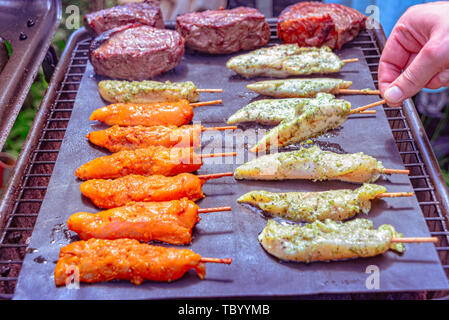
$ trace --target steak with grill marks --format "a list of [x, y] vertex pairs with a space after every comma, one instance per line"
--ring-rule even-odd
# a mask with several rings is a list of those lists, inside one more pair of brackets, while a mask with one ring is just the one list
[[143, 25], [147, 25], [159, 28], [164, 28], [164, 24], [161, 11], [159, 6], [159, 2], [155, 1], [144, 1], [146, 2], [134, 3], [130, 3], [102, 10], [85, 15], [84, 20], [86, 27], [94, 33], [98, 35], [104, 32], [120, 26], [139, 23]]
[[240, 7], [230, 10], [209, 10], [201, 12], [195, 12], [179, 16], [176, 20], [176, 29], [186, 40], [187, 46], [198, 51], [214, 54], [227, 54], [243, 50], [251, 50], [265, 45], [270, 40], [270, 31], [269, 26], [265, 19], [265, 16], [256, 9], [245, 7]]
[[128, 25], [113, 29], [103, 33], [92, 41], [89, 50], [89, 59], [97, 74], [119, 79], [132, 80], [137, 80], [139, 81], [152, 78], [162, 73], [172, 69], [179, 63], [184, 53], [184, 40], [179, 33], [173, 30], [160, 29], [149, 26], [141, 25]]
[[296, 43], [301, 46], [311, 46], [316, 47], [327, 46], [333, 49], [341, 49], [343, 45], [356, 37], [365, 27], [367, 17], [356, 10], [342, 5], [334, 4], [327, 4], [319, 2], [300, 2], [284, 9], [278, 18], [278, 37], [286, 43]]

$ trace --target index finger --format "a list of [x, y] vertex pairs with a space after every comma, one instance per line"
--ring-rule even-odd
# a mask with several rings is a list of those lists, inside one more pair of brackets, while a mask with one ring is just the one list
[[398, 22], [393, 31], [386, 44], [381, 57], [379, 65], [379, 88], [383, 96], [385, 91], [401, 74], [410, 62], [412, 56], [415, 56], [422, 49], [422, 44], [409, 32], [407, 27], [402, 22]]

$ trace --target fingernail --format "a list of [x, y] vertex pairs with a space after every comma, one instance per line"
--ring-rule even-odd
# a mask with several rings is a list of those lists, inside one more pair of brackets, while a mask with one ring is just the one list
[[439, 78], [442, 83], [445, 83], [449, 82], [449, 70], [446, 70], [444, 71], [439, 74]]
[[403, 94], [402, 90], [398, 87], [396, 86], [394, 86], [386, 90], [385, 95], [385, 99], [390, 102], [397, 103], [397, 102], [401, 102], [403, 98]]

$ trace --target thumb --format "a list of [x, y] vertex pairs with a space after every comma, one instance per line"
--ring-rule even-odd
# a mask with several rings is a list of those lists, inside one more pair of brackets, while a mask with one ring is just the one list
[[413, 96], [429, 83], [438, 73], [444, 71], [447, 58], [445, 51], [439, 43], [434, 43], [428, 42], [399, 77], [385, 90], [384, 97], [390, 105], [400, 105], [404, 100]]

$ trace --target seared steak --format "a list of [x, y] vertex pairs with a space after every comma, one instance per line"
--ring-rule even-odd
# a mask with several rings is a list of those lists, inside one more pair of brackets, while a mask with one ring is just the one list
[[130, 3], [102, 10], [85, 15], [84, 19], [86, 27], [97, 35], [117, 27], [125, 25], [138, 23], [164, 29], [164, 24], [161, 11], [159, 6], [159, 2], [155, 1], [144, 1], [146, 2], [134, 3]]
[[300, 2], [283, 10], [278, 18], [278, 37], [286, 43], [296, 43], [301, 46], [312, 46], [316, 47], [327, 46], [333, 49], [335, 48], [340, 49], [345, 43], [350, 41], [357, 36], [359, 32], [365, 28], [366, 20], [368, 18], [356, 10], [339, 4], [327, 4], [319, 2]]
[[240, 7], [230, 10], [209, 10], [201, 12], [195, 12], [179, 16], [176, 20], [176, 29], [186, 40], [187, 46], [198, 51], [214, 54], [227, 54], [243, 50], [251, 50], [265, 45], [270, 40], [270, 30], [264, 16], [256, 9], [244, 7]]
[[102, 34], [93, 40], [89, 49], [89, 58], [97, 74], [104, 75], [114, 78], [129, 80], [142, 80], [152, 78], [162, 73], [172, 69], [179, 63], [184, 53], [184, 40], [176, 31], [156, 28], [150, 26], [136, 25], [128, 25], [110, 30]]

